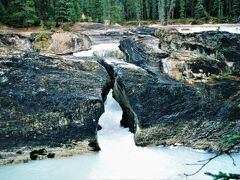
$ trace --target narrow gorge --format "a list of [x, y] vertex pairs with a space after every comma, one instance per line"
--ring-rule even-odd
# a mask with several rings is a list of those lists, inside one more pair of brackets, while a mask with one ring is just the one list
[[[174, 28], [139, 27], [133, 30], [112, 31], [108, 32], [84, 35], [80, 32], [48, 34], [48, 47], [43, 47], [42, 41], [38, 41], [39, 34], [32, 34], [28, 37], [14, 33], [0, 34], [0, 133], [0, 165], [21, 163], [31, 161], [28, 165], [10, 165], [1, 167], [0, 172], [7, 180], [8, 176], [15, 179], [21, 175], [21, 170], [25, 172], [24, 167], [35, 173], [39, 177], [38, 165], [44, 164], [44, 171], [48, 173], [56, 171], [46, 163], [50, 163], [54, 167], [61, 165], [62, 171], [67, 166], [66, 171], [71, 179], [76, 179], [79, 171], [82, 179], [121, 177], [125, 179], [130, 177], [151, 178], [185, 178], [184, 173], [195, 172], [193, 167], [187, 168], [186, 164], [193, 163], [205, 158], [210, 158], [213, 154], [226, 151], [230, 146], [222, 141], [230, 136], [240, 135], [240, 98], [239, 94], [240, 90], [240, 33], [233, 33], [217, 31], [209, 31], [184, 33]], [[240, 163], [239, 153], [240, 145], [236, 144], [231, 150], [236, 161], [237, 167], [232, 166], [231, 159], [224, 155], [206, 169], [209, 171], [218, 171], [225, 170], [225, 161], [227, 171], [236, 173]], [[202, 172], [194, 178], [207, 178]], [[16, 168], [15, 175], [11, 176], [10, 169]], [[80, 155], [74, 157], [57, 159], [69, 156]], [[43, 160], [36, 163], [30, 160]], [[113, 167], [108, 166], [114, 160]], [[134, 166], [138, 168], [127, 171]], [[145, 172], [147, 166], [152, 168]], [[60, 177], [68, 177], [60, 173]], [[57, 158], [52, 161], [45, 159]], [[45, 174], [39, 179], [45, 179]]]

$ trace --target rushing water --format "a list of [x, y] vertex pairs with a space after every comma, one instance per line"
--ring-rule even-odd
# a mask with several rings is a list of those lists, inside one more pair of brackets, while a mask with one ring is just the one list
[[[90, 179], [175, 179], [185, 179], [182, 173], [193, 173], [200, 167], [195, 165], [185, 165], [188, 164], [195, 163], [199, 160], [205, 159], [214, 155], [212, 154], [201, 151], [197, 151], [187, 148], [180, 147], [176, 148], [171, 147], [167, 148], [162, 147], [148, 148], [136, 147], [133, 140], [133, 134], [126, 129], [121, 127], [119, 122], [122, 114], [122, 110], [116, 101], [112, 98], [112, 94], [110, 92], [105, 103], [105, 113], [101, 116], [99, 124], [104, 128], [98, 133], [99, 142], [102, 150], [98, 153], [91, 153], [84, 155], [73, 157], [49, 160], [35, 161], [25, 164], [11, 165], [0, 167], [0, 180], [55, 180]], [[234, 155], [237, 166], [233, 166], [230, 158], [226, 156], [222, 156], [212, 162], [208, 165], [199, 173], [195, 176], [190, 177], [189, 179], [212, 179], [209, 177], [204, 175], [203, 172], [209, 171], [215, 173], [219, 172], [219, 171], [236, 173], [240, 171], [240, 155]]]
[[205, 31], [224, 31], [232, 33], [240, 34], [240, 26], [232, 27], [211, 27], [213, 26], [207, 27], [208, 26], [204, 27], [205, 26], [201, 27], [193, 26], [192, 27], [188, 27], [184, 28], [185, 27], [178, 28], [177, 26], [177, 30], [182, 33], [197, 33]]

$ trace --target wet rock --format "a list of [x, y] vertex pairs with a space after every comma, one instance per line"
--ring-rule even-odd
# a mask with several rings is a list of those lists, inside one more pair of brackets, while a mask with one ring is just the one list
[[[31, 53], [16, 57], [10, 58], [0, 57], [0, 71], [9, 79], [4, 84], [0, 83], [0, 145], [0, 153], [15, 151], [23, 147], [27, 147], [26, 153], [31, 148], [35, 149], [44, 146], [46, 150], [53, 148], [51, 152], [56, 154], [56, 156], [60, 156], [72, 154], [76, 154], [93, 149], [85, 142], [95, 141], [97, 145], [97, 132], [98, 120], [104, 111], [104, 101], [102, 96], [109, 87], [111, 81], [104, 67], [97, 62], [96, 58], [80, 59], [74, 62], [69, 60], [64, 60], [60, 57], [52, 58], [40, 55], [36, 53]], [[10, 162], [6, 156], [3, 163]], [[71, 147], [62, 147], [67, 144], [71, 145]], [[12, 157], [13, 162], [16, 154]], [[61, 151], [56, 149], [61, 147]], [[36, 153], [31, 156], [34, 158]], [[54, 153], [57, 151], [61, 153]]]
[[97, 141], [95, 140], [90, 140], [89, 142], [89, 146], [92, 147], [92, 151], [100, 151], [101, 150], [99, 145]]
[[[121, 41], [121, 48], [127, 56], [127, 62], [120, 62], [113, 60], [105, 59], [102, 63], [108, 70], [115, 80], [114, 89], [114, 96], [120, 104], [123, 110], [123, 115], [121, 124], [125, 127], [129, 127], [132, 132], [135, 132], [135, 143], [140, 146], [155, 145], [168, 145], [181, 144], [185, 146], [214, 151], [223, 151], [222, 141], [226, 136], [231, 135], [238, 134], [240, 130], [240, 113], [239, 104], [240, 100], [239, 95], [240, 85], [239, 76], [235, 74], [234, 78], [214, 79], [215, 76], [222, 76], [226, 73], [234, 74], [232, 68], [229, 68], [229, 62], [232, 62], [237, 70], [236, 64], [240, 61], [232, 57], [236, 57], [239, 51], [232, 51], [231, 55], [223, 51], [219, 58], [217, 55], [217, 48], [223, 46], [234, 46], [238, 49], [239, 37], [238, 35], [227, 33], [223, 33], [223, 37], [218, 41], [214, 40], [216, 33], [211, 32], [188, 35], [183, 35], [177, 32], [171, 30], [158, 35], [160, 41], [152, 37], [136, 37], [126, 38]], [[235, 147], [238, 152], [240, 147]], [[165, 52], [163, 57], [161, 52]]]
[[51, 159], [55, 157], [55, 153], [48, 153], [47, 157]]
[[31, 152], [30, 151], [30, 156], [31, 160], [37, 160], [38, 158], [41, 159], [47, 155], [47, 150], [45, 149], [38, 149], [40, 150], [35, 150]]
[[142, 26], [138, 27], [136, 31], [137, 31], [138, 34], [145, 35], [150, 35], [154, 36], [156, 32], [158, 29], [159, 28], [145, 26]]
[[98, 125], [97, 129], [98, 131], [102, 130], [102, 126]]

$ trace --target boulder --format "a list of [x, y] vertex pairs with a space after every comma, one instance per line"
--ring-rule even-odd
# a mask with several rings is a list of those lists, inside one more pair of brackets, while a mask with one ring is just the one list
[[[111, 81], [104, 67], [98, 63], [96, 58], [80, 59], [79, 58], [75, 61], [66, 59], [65, 60], [60, 57], [52, 58], [40, 55], [36, 53], [28, 53], [18, 57], [14, 57], [8, 58], [4, 57], [0, 57], [0, 142], [0, 159], [0, 164], [15, 162], [17, 156], [23, 156], [22, 163], [29, 159], [29, 153], [32, 151], [31, 158], [38, 158], [35, 149], [46, 149], [47, 153], [42, 157], [67, 156], [84, 152], [91, 150], [99, 150], [97, 139], [98, 120], [104, 111], [104, 100], [106, 92], [109, 88]], [[19, 154], [13, 153], [20, 151], [24, 153]]]
[[8, 57], [19, 56], [23, 53], [30, 52], [34, 51], [34, 47], [31, 42], [29, 38], [26, 37], [19, 34], [13, 33], [0, 33], [0, 56], [3, 57]]
[[[47, 37], [46, 44], [47, 45], [41, 46], [42, 42], [41, 38], [39, 43], [35, 41], [35, 46], [36, 44], [38, 49], [39, 48], [43, 53], [47, 54], [51, 54], [60, 55], [69, 54], [77, 52], [91, 49], [92, 42], [88, 36], [84, 34], [71, 32], [66, 32], [62, 33], [55, 33], [51, 35], [49, 39]], [[49, 36], [49, 34], [46, 35]]]

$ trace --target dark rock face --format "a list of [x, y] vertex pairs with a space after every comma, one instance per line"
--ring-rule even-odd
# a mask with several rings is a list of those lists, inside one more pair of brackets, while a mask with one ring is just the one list
[[137, 31], [137, 34], [146, 35], [150, 35], [154, 36], [158, 29], [154, 27], [143, 26], [139, 26], [141, 27], [138, 27], [136, 31]]
[[[98, 120], [104, 111], [104, 101], [102, 96], [108, 88], [111, 81], [105, 69], [93, 58], [90, 60], [81, 59], [76, 62], [61, 59], [60, 57], [54, 59], [33, 53], [17, 57], [8, 58], [0, 57], [0, 145], [0, 152], [16, 151], [24, 147], [31, 149], [44, 146], [48, 148], [59, 148], [72, 149], [79, 146], [79, 151], [96, 150], [98, 146], [97, 135]], [[49, 153], [54, 153], [54, 151], [49, 151]]]
[[[239, 105], [240, 99], [240, 85], [239, 76], [234, 75], [232, 70], [227, 63], [233, 61], [232, 57], [238, 54], [238, 51], [233, 51], [231, 56], [223, 52], [220, 59], [210, 55], [216, 53], [216, 49], [222, 42], [215, 42], [210, 32], [190, 35], [184, 35], [174, 32], [168, 31], [168, 36], [159, 34], [160, 40], [160, 46], [167, 54], [166, 58], [159, 56], [154, 56], [156, 52], [162, 51], [147, 48], [154, 44], [144, 39], [155, 39], [152, 37], [136, 37], [123, 39], [120, 46], [127, 56], [127, 61], [136, 64], [137, 66], [128, 63], [106, 60], [102, 63], [109, 69], [112, 69], [115, 80], [114, 91], [115, 96], [124, 110], [122, 122], [122, 126], [129, 127], [131, 131], [135, 132], [135, 143], [142, 146], [151, 145], [183, 145], [203, 149], [215, 151], [223, 151], [225, 147], [222, 144], [222, 140], [228, 135], [240, 134], [240, 109]], [[227, 33], [224, 37], [224, 42], [229, 42], [238, 49], [239, 36]], [[232, 75], [224, 80], [217, 80], [212, 77], [217, 75], [221, 76], [225, 73], [230, 73]], [[167, 67], [172, 67], [172, 69], [165, 70], [167, 61], [172, 63]], [[187, 72], [190, 76], [184, 79], [182, 74]], [[187, 43], [195, 48], [189, 49]], [[240, 62], [236, 58], [234, 62]], [[240, 147], [236, 147], [237, 151]]]
[[159, 74], [161, 63], [159, 60], [162, 58], [167, 58], [168, 54], [158, 48], [159, 40], [158, 38], [151, 36], [133, 36], [135, 37], [125, 38], [120, 41], [120, 48], [126, 55], [126, 61], [142, 67], [152, 73]]

